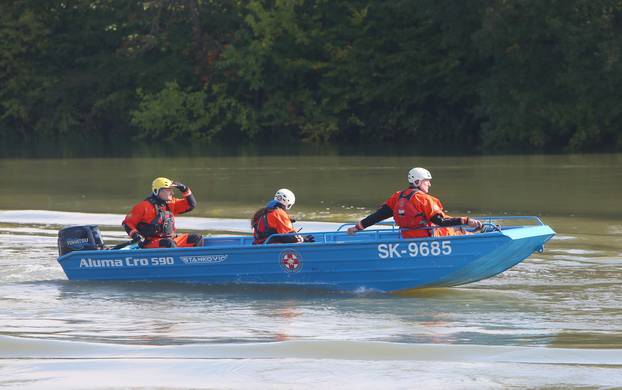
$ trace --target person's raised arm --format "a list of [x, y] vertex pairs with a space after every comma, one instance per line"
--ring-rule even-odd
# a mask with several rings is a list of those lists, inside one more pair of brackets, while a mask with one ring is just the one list
[[191, 211], [195, 208], [197, 204], [196, 199], [193, 194], [190, 188], [184, 184], [177, 182], [173, 182], [173, 186], [175, 186], [182, 194], [183, 198], [180, 202], [175, 202], [172, 206], [172, 210], [174, 214], [181, 214], [186, 213]]

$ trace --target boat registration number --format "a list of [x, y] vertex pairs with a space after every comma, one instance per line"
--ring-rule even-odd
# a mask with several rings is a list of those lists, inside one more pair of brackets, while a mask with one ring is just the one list
[[378, 257], [382, 259], [410, 257], [419, 257], [447, 255], [452, 253], [451, 241], [432, 241], [430, 242], [413, 242], [403, 245], [399, 243], [393, 244], [379, 244], [377, 248], [378, 252]]

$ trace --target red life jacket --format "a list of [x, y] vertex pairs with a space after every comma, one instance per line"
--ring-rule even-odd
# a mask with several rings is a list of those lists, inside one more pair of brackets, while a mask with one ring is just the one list
[[155, 207], [155, 216], [149, 223], [141, 222], [136, 225], [138, 229], [147, 239], [154, 238], [169, 238], [174, 236], [175, 230], [175, 221], [173, 212], [170, 209], [167, 204], [163, 204], [159, 202], [153, 197], [149, 197], [147, 200]]
[[277, 233], [277, 230], [269, 226], [268, 218], [268, 214], [275, 209], [265, 208], [257, 217], [253, 222], [253, 228], [254, 244], [261, 244], [271, 235]]
[[[411, 200], [412, 198], [418, 190], [410, 188], [400, 192], [396, 204], [393, 210], [393, 217], [397, 225], [401, 228], [406, 228], [410, 229], [421, 228], [431, 226], [430, 222], [426, 219], [425, 214], [417, 208], [415, 204]], [[403, 237], [426, 237], [431, 236], [431, 231], [428, 229], [419, 229], [421, 230], [403, 232]]]

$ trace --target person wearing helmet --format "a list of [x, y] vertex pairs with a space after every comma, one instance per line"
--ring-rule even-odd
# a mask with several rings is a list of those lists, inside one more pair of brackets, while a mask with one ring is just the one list
[[[194, 209], [197, 203], [189, 187], [181, 183], [162, 177], [158, 177], [152, 183], [152, 191], [149, 197], [135, 205], [125, 218], [122, 224], [129, 236], [143, 248], [174, 247], [190, 247], [200, 245], [202, 241], [202, 236], [197, 234], [176, 234], [175, 223], [175, 215], [186, 213]], [[175, 188], [182, 193], [182, 198], [176, 198], [172, 195]]]
[[[253, 229], [254, 240], [253, 244], [262, 244], [273, 234], [286, 234], [295, 233], [291, 220], [287, 212], [295, 203], [295, 196], [293, 192], [288, 189], [279, 189], [272, 200], [265, 207], [260, 209], [256, 212], [251, 220], [251, 225]], [[283, 243], [289, 243], [314, 242], [313, 236], [308, 236], [292, 235], [290, 236], [282, 236], [273, 238], [269, 242], [270, 244]]]
[[390, 217], [394, 218], [395, 222], [402, 230], [402, 238], [418, 238], [422, 237], [456, 235], [465, 233], [448, 227], [466, 225], [479, 230], [482, 226], [480, 221], [467, 217], [450, 217], [445, 214], [441, 202], [428, 193], [431, 186], [432, 175], [426, 168], [416, 167], [409, 171], [408, 176], [409, 187], [405, 190], [396, 192], [375, 212], [371, 214], [352, 227], [347, 230], [348, 234], [353, 234]]

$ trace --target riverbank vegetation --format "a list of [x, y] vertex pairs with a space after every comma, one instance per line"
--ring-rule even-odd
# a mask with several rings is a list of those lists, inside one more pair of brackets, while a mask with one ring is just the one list
[[458, 146], [467, 151], [589, 151], [622, 150], [622, 2], [610, 0], [472, 0], [468, 1], [432, 0], [361, 1], [299, 0], [248, 1], [234, 0], [67, 0], [17, 0], [0, 4], [0, 138], [5, 142], [71, 138], [108, 140], [125, 139], [143, 143], [192, 140], [251, 143], [260, 142], [290, 143], [299, 141], [346, 144], [361, 142], [415, 143], [438, 149]]

